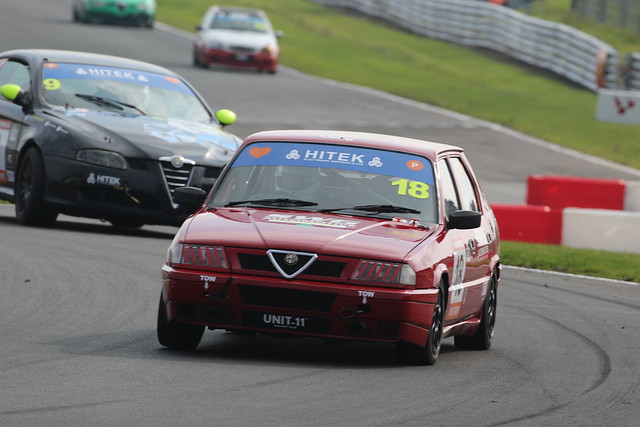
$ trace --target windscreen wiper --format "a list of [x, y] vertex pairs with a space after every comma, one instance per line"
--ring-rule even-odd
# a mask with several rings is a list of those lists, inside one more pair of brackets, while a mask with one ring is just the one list
[[322, 209], [318, 212], [332, 212], [344, 210], [355, 210], [371, 212], [380, 213], [401, 213], [420, 214], [421, 211], [401, 206], [393, 205], [359, 205], [359, 206], [336, 208]]
[[101, 106], [105, 106], [113, 108], [119, 110], [123, 110], [122, 106], [138, 111], [142, 115], [146, 115], [143, 111], [134, 105], [130, 104], [117, 100], [109, 98], [86, 94], [77, 93], [75, 96], [89, 101]]
[[295, 199], [283, 198], [267, 198], [265, 199], [248, 200], [234, 201], [228, 202], [224, 207], [230, 207], [245, 204], [270, 205], [283, 206], [316, 206], [317, 202], [313, 202]]

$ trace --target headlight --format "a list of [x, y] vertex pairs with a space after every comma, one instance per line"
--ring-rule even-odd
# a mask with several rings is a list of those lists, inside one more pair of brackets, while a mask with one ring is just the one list
[[223, 246], [196, 245], [189, 244], [176, 244], [169, 247], [167, 263], [172, 266], [179, 265], [189, 266], [195, 268], [199, 268], [208, 269], [213, 268], [228, 269], [225, 252]]
[[368, 260], [361, 260], [351, 277], [352, 280], [363, 281], [369, 282], [373, 285], [383, 286], [416, 285], [416, 275], [414, 270], [407, 264]]
[[268, 54], [270, 55], [275, 53], [275, 47], [270, 45], [270, 46], [263, 47], [260, 51], [261, 54]]
[[85, 150], [79, 150], [76, 155], [76, 160], [87, 163], [94, 164], [111, 168], [126, 170], [127, 168], [127, 162], [123, 156], [114, 152], [102, 150], [87, 149]]

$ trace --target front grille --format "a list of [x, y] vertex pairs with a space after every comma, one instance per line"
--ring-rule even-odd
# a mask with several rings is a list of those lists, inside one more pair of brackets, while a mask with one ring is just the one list
[[230, 46], [230, 50], [234, 52], [241, 53], [253, 53], [254, 51], [254, 49], [250, 47], [244, 46]]
[[[329, 261], [316, 260], [304, 271], [297, 277], [308, 276], [314, 276], [335, 278], [340, 277], [345, 266], [345, 263]], [[238, 259], [242, 269], [253, 270], [276, 273], [277, 271], [267, 256], [265, 255], [242, 253], [238, 253]]]
[[172, 199], [175, 188], [183, 187], [189, 184], [193, 167], [191, 164], [185, 164], [179, 168], [174, 167], [169, 161], [161, 161], [160, 163], [162, 172], [168, 189]]
[[248, 305], [304, 310], [320, 312], [328, 312], [336, 298], [336, 294], [330, 293], [265, 287], [246, 285], [239, 285], [238, 288], [243, 302]]

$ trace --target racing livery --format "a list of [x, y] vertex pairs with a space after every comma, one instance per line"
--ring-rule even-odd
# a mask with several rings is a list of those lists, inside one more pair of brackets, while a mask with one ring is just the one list
[[265, 71], [272, 74], [276, 73], [278, 68], [279, 48], [278, 39], [283, 36], [283, 32], [274, 30], [266, 14], [263, 10], [238, 7], [223, 7], [215, 5], [209, 8], [196, 28], [197, 34], [193, 44], [193, 66], [206, 68], [211, 64], [254, 69], [260, 72]]
[[18, 222], [28, 225], [51, 226], [59, 213], [103, 219], [120, 226], [140, 226], [144, 224], [179, 225], [190, 213], [173, 200], [174, 189], [188, 185], [209, 190], [225, 164], [230, 160], [241, 140], [222, 128], [236, 119], [230, 110], [219, 110], [215, 115], [196, 91], [178, 75], [164, 68], [138, 61], [117, 57], [79, 52], [48, 50], [15, 50], [0, 54], [0, 198], [15, 203]]
[[158, 311], [157, 332], [160, 345], [175, 349], [192, 349], [198, 346], [205, 328], [256, 332], [277, 336], [317, 337], [331, 341], [353, 340], [395, 343], [401, 363], [430, 365], [436, 362], [443, 338], [453, 337], [458, 348], [489, 349], [493, 337], [501, 266], [499, 255], [499, 230], [491, 209], [461, 148], [401, 137], [358, 132], [293, 130], [260, 132], [247, 137], [207, 197], [204, 191], [185, 187], [175, 191], [178, 199], [200, 206], [181, 226], [168, 250]]

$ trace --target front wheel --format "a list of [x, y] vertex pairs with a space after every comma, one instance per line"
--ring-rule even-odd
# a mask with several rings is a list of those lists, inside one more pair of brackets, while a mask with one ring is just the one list
[[493, 336], [495, 327], [497, 303], [497, 293], [495, 276], [492, 276], [490, 280], [489, 289], [484, 302], [483, 306], [481, 323], [475, 334], [470, 336], [454, 336], [454, 343], [458, 349], [478, 350], [488, 350], [491, 346]]
[[168, 320], [166, 312], [166, 308], [161, 296], [158, 309], [157, 328], [157, 336], [160, 344], [170, 349], [179, 350], [192, 350], [196, 348], [200, 342], [204, 332], [204, 326], [181, 323], [174, 320]]
[[431, 365], [435, 364], [438, 358], [441, 346], [443, 336], [444, 306], [443, 291], [440, 287], [437, 303], [434, 306], [432, 319], [426, 344], [425, 346], [419, 346], [415, 344], [402, 341], [397, 344], [397, 352], [399, 361], [404, 364], [415, 365]]
[[58, 213], [52, 210], [44, 203], [45, 189], [45, 183], [44, 163], [38, 149], [34, 147], [28, 149], [21, 162], [17, 177], [15, 191], [15, 207], [16, 217], [19, 223], [24, 225], [49, 226], [53, 224], [57, 217]]

